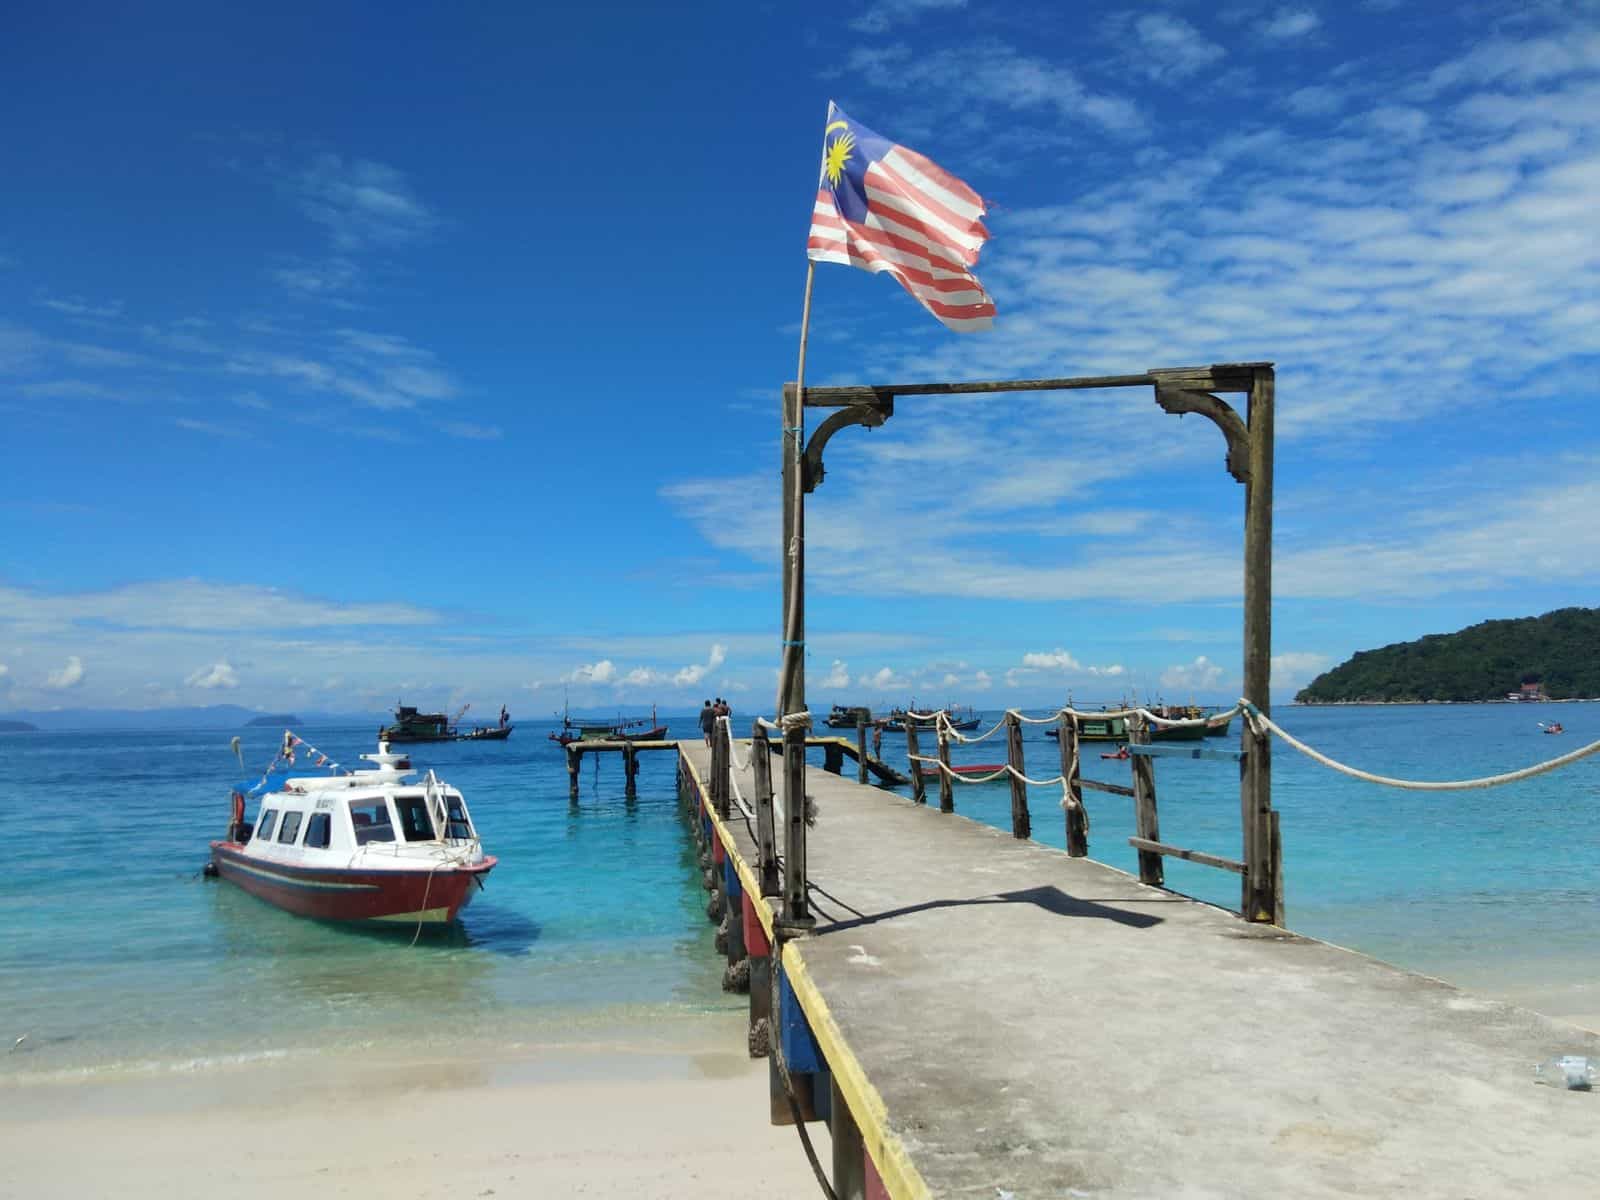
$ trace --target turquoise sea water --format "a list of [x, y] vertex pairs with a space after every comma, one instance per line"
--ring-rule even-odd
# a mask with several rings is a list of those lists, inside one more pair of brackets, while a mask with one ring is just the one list
[[[675, 810], [672, 754], [643, 754], [637, 801], [623, 799], [620, 761], [586, 762], [578, 804], [569, 804], [563, 759], [544, 722], [522, 722], [508, 743], [415, 746], [413, 760], [463, 789], [487, 848], [501, 863], [457, 930], [410, 946], [410, 931], [367, 933], [293, 918], [198, 872], [227, 819], [227, 788], [240, 774], [222, 732], [0, 734], [0, 831], [9, 850], [0, 880], [0, 1035], [17, 1049], [0, 1055], [0, 1082], [199, 1069], [215, 1063], [310, 1054], [405, 1052], [610, 1038], [745, 1004], [722, 993], [690, 844]], [[1278, 745], [1274, 797], [1282, 813], [1289, 926], [1465, 985], [1524, 996], [1591, 986], [1600, 976], [1600, 763], [1590, 759], [1549, 776], [1492, 791], [1433, 794], [1382, 789], [1333, 775]], [[1387, 774], [1446, 779], [1512, 770], [1600, 737], [1600, 705], [1280, 709], [1285, 725], [1332, 756]], [[1229, 762], [1158, 762], [1162, 839], [1230, 856], [1238, 855], [1237, 768]], [[1092, 856], [1133, 870], [1131, 802], [1090, 792]], [[1168, 885], [1204, 899], [1235, 905], [1237, 877], [1172, 860]], [[1003, 785], [959, 788], [958, 811], [1008, 828], [1010, 799]], [[308, 740], [347, 763], [371, 747], [371, 729], [303, 729]], [[1035, 837], [1062, 845], [1059, 792], [1032, 790]], [[1030, 774], [1053, 774], [1057, 747], [1032, 726], [1026, 744]], [[1089, 746], [1086, 774], [1127, 783], [1128, 763], [1101, 761]], [[1005, 754], [1001, 740], [955, 750], [956, 761], [992, 762]], [[271, 757], [270, 731], [248, 731], [247, 763]], [[884, 735], [885, 758], [903, 760], [904, 737]], [[1563, 720], [1564, 737], [1540, 735], [1538, 720]]]

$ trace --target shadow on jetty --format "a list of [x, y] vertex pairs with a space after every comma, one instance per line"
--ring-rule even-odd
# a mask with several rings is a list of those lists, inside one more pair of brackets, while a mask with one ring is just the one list
[[[1115, 905], [1073, 896], [1054, 886], [1044, 886], [965, 899], [936, 900], [869, 915], [857, 912], [813, 886], [814, 890], [856, 915], [852, 918], [818, 926], [814, 935], [819, 937], [860, 927], [923, 911], [981, 905], [1020, 903], [1032, 904], [1051, 914], [1064, 917], [1108, 920], [1130, 928], [1145, 929], [1163, 923], [1165, 919], [1151, 913], [1132, 910], [1122, 905], [1164, 904], [1182, 901], [1178, 896], [1138, 900], [1120, 899]], [[814, 904], [819, 914], [825, 916], [821, 906]]]

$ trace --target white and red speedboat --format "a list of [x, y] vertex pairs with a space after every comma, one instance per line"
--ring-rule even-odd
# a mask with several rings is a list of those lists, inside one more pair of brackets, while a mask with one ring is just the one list
[[[278, 777], [270, 788], [271, 770], [255, 787], [234, 789], [228, 838], [210, 843], [214, 872], [261, 899], [296, 914], [326, 920], [440, 924], [455, 920], [498, 860], [485, 854], [461, 793], [439, 781], [431, 770], [423, 781], [413, 781], [410, 761], [380, 740], [377, 753], [361, 755], [373, 767], [331, 776]], [[246, 795], [260, 795], [255, 823], [244, 822]], [[285, 753], [300, 741], [286, 734]]]

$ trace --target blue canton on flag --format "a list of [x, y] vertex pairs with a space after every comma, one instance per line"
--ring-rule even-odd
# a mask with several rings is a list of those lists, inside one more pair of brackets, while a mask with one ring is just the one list
[[962, 332], [991, 328], [995, 305], [971, 270], [989, 233], [979, 220], [985, 211], [984, 201], [969, 186], [925, 157], [858, 124], [830, 102], [824, 141], [823, 164], [808, 243], [808, 256], [812, 261], [841, 263], [891, 275], [947, 327]]

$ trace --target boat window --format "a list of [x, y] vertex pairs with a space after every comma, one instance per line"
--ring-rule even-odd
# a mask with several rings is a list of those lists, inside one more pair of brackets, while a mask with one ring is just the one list
[[308, 822], [303, 844], [307, 847], [316, 848], [328, 848], [330, 841], [330, 830], [331, 826], [330, 817], [327, 812], [319, 812], [312, 815]]
[[452, 794], [448, 799], [448, 812], [447, 837], [451, 839], [470, 839], [473, 835], [472, 828], [466, 814], [462, 797]]
[[425, 795], [419, 793], [397, 794], [394, 801], [405, 840], [410, 842], [431, 841], [436, 839]]
[[272, 837], [277, 814], [275, 810], [264, 810], [259, 819], [255, 830], [256, 841], [270, 841]]
[[350, 813], [357, 845], [364, 845], [371, 842], [395, 842], [395, 835], [387, 804], [383, 799], [375, 799], [350, 803]]
[[277, 839], [278, 843], [291, 845], [295, 843], [303, 817], [303, 813], [291, 810], [284, 813], [281, 827]]

